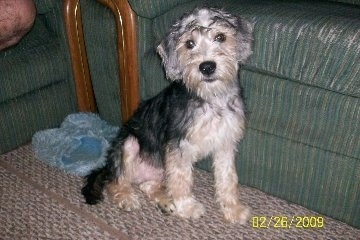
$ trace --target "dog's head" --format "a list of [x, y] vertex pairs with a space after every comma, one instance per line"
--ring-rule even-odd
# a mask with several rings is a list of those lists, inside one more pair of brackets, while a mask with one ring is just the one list
[[242, 18], [214, 8], [197, 8], [190, 13], [185, 15], [176, 22], [171, 28], [169, 32], [157, 48], [158, 52], [162, 58], [167, 77], [172, 80], [182, 80], [189, 89], [196, 92], [203, 97], [211, 95], [218, 95], [227, 90], [237, 79], [238, 64], [245, 62], [252, 52], [251, 48], [252, 42], [252, 27], [250, 23]]

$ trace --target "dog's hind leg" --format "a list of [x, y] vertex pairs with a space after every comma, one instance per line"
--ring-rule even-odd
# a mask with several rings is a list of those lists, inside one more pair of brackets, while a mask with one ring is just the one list
[[121, 166], [121, 173], [119, 177], [110, 183], [107, 187], [108, 193], [114, 202], [122, 209], [126, 211], [129, 211], [137, 209], [141, 206], [139, 199], [132, 185], [136, 171], [139, 160], [139, 145], [137, 139], [132, 136], [128, 136], [124, 141], [121, 151]]

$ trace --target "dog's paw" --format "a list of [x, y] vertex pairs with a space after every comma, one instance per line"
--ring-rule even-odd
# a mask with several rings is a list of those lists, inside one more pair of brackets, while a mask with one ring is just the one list
[[223, 210], [225, 220], [231, 223], [236, 223], [245, 224], [248, 220], [250, 216], [250, 208], [248, 208], [240, 204], [233, 204], [229, 205], [226, 205], [222, 206], [222, 212]]
[[120, 208], [123, 210], [128, 211], [132, 211], [140, 208], [141, 206], [138, 196], [134, 193], [129, 193], [127, 194], [122, 194], [116, 195], [116, 193], [113, 197], [113, 200], [118, 206]]
[[153, 203], [160, 209], [162, 213], [166, 215], [170, 215], [173, 214], [176, 208], [174, 204], [173, 199], [167, 194], [165, 186], [160, 183], [156, 181], [149, 181], [143, 183], [139, 185], [140, 190], [146, 194], [147, 196], [151, 201]]
[[205, 209], [203, 205], [193, 198], [181, 198], [183, 199], [175, 200], [174, 201], [176, 208], [176, 215], [177, 215], [184, 218], [191, 219], [197, 219], [201, 217], [205, 212]]
[[167, 197], [169, 198], [164, 198], [158, 199], [157, 203], [157, 207], [161, 210], [162, 213], [166, 215], [170, 215], [174, 213], [176, 211], [176, 207], [172, 199], [172, 198]]

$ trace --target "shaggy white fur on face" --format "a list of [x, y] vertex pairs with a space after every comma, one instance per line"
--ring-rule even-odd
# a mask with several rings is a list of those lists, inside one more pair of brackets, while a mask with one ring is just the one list
[[[243, 62], [251, 55], [252, 31], [251, 24], [242, 18], [231, 15], [221, 10], [215, 9], [202, 8], [196, 10], [191, 14], [185, 16], [175, 23], [168, 34], [158, 47], [158, 51], [162, 58], [166, 73], [168, 78], [172, 80], [182, 79], [190, 91], [194, 91], [201, 97], [206, 98], [213, 95], [220, 96], [227, 93], [230, 89], [235, 87], [238, 70], [238, 64]], [[199, 65], [207, 61], [216, 63], [216, 71], [210, 76], [206, 76], [199, 71]]]

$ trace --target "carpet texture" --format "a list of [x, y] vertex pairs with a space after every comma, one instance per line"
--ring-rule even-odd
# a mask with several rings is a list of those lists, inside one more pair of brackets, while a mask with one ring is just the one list
[[[198, 220], [185, 220], [172, 216], [163, 216], [156, 208], [142, 197], [143, 206], [141, 210], [133, 212], [120, 212], [106, 197], [104, 202], [95, 206], [86, 205], [79, 191], [82, 185], [82, 179], [49, 166], [36, 159], [29, 145], [0, 156], [0, 239], [222, 239], [226, 240], [239, 239], [359, 239], [360, 230], [302, 207], [271, 196], [252, 188], [241, 186], [241, 200], [248, 206], [252, 208], [252, 216], [259, 219], [259, 226], [263, 224], [264, 228], [254, 227], [251, 218], [246, 225], [241, 225], [224, 223], [222, 215], [214, 201], [213, 175], [200, 170], [195, 170], [195, 180], [194, 193], [206, 208], [206, 214]], [[312, 222], [313, 227], [305, 218], [302, 225], [309, 227], [295, 228], [296, 217], [315, 217], [314, 219], [324, 218], [324, 226], [320, 228], [318, 223]], [[288, 217], [287, 227], [280, 227], [281, 223], [276, 223], [277, 217]], [[290, 226], [291, 219], [295, 220]]]

